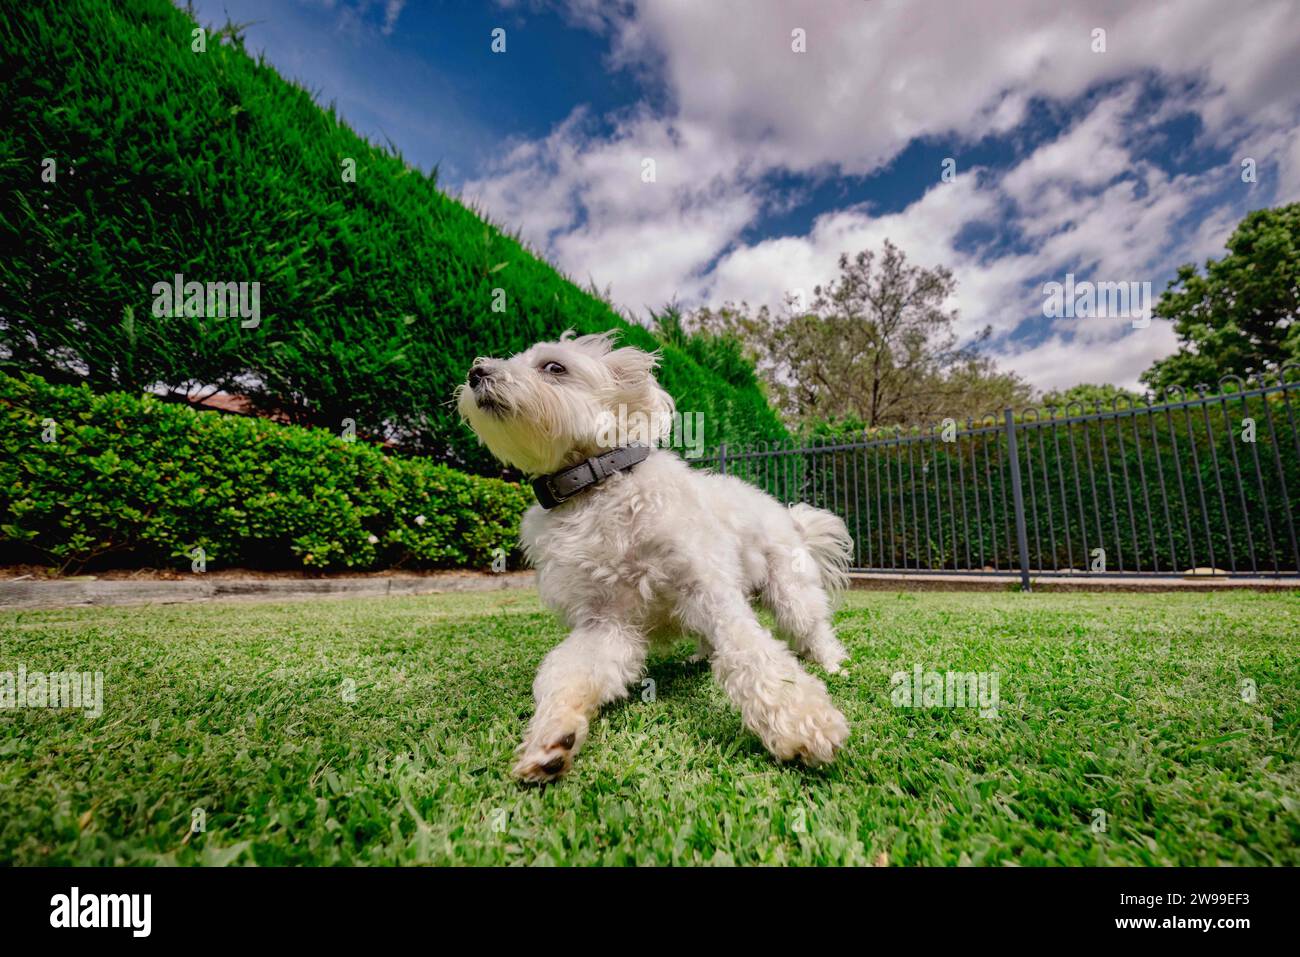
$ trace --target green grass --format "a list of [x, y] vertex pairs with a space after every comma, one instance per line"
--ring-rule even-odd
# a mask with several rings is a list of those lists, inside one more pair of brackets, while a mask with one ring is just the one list
[[[649, 663], [657, 694], [606, 710], [569, 778], [545, 789], [519, 787], [506, 775], [528, 711], [535, 665], [563, 631], [529, 592], [399, 599], [24, 612], [0, 614], [0, 670], [103, 670], [105, 712], [97, 720], [63, 710], [0, 710], [0, 860], [22, 864], [214, 863], [303, 864], [652, 864], [717, 863], [894, 864], [1300, 864], [1300, 775], [1295, 756], [1300, 727], [1300, 595], [854, 594], [837, 616], [852, 671], [828, 681], [854, 732], [836, 764], [817, 771], [777, 765], [763, 751], [701, 665], [687, 664], [688, 645]], [[1002, 707], [996, 720], [970, 710], [898, 709], [890, 704], [890, 674], [916, 665], [998, 673]], [[206, 832], [188, 835], [194, 808], [205, 810]], [[1243, 701], [1244, 680], [1254, 681], [1255, 701]], [[345, 682], [355, 682], [355, 702], [345, 701]]]

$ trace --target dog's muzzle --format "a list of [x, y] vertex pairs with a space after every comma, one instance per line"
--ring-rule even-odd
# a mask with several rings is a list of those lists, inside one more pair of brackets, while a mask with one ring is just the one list
[[468, 372], [467, 381], [475, 400], [476, 405], [482, 410], [491, 413], [499, 413], [505, 410], [505, 405], [494, 391], [492, 373], [484, 366], [476, 365]]

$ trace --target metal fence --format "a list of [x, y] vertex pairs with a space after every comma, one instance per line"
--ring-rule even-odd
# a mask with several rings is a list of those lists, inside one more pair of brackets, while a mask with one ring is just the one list
[[1110, 407], [1073, 405], [940, 423], [927, 430], [901, 428], [801, 445], [765, 443], [744, 447], [720, 446], [695, 463], [751, 482], [788, 504], [801, 501], [834, 511], [845, 520], [854, 539], [853, 570], [988, 575], [1018, 573], [1025, 588], [1035, 574], [1181, 576], [1196, 568], [1243, 576], [1300, 576], [1296, 526], [1300, 505], [1299, 365], [1287, 364], [1278, 374], [1247, 382], [1233, 375], [1219, 381], [1219, 391], [1168, 389], [1159, 404], [1118, 400]]

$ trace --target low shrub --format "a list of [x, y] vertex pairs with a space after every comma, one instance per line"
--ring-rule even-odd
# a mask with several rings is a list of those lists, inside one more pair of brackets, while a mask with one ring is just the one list
[[392, 456], [365, 442], [345, 440], [325, 430], [195, 410], [145, 394], [97, 393], [85, 386], [53, 385], [36, 376], [0, 377], [0, 556], [7, 561], [41, 559], [74, 569], [115, 556], [136, 564], [191, 565], [199, 548], [208, 566], [289, 569], [486, 567], [515, 544], [519, 517], [532, 501], [531, 491], [514, 483], [468, 475], [428, 460]]

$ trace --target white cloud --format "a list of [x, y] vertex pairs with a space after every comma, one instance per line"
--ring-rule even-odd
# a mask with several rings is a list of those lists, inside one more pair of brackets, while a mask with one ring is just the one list
[[406, 0], [387, 0], [384, 11], [384, 20], [381, 32], [385, 35], [391, 35], [396, 25], [398, 19], [405, 6]]
[[[494, 219], [520, 230], [526, 240], [552, 258], [560, 268], [584, 283], [589, 277], [602, 287], [612, 283], [619, 303], [638, 314], [660, 306], [696, 280], [697, 272], [724, 250], [761, 210], [759, 187], [745, 175], [747, 159], [706, 128], [694, 124], [665, 122], [641, 110], [622, 117], [611, 135], [595, 139], [587, 136], [588, 116], [579, 109], [542, 141], [520, 143], [503, 158], [489, 178], [465, 184], [463, 196], [486, 210]], [[647, 176], [647, 161], [653, 162], [653, 180]]]
[[958, 308], [964, 305], [966, 295], [979, 295], [979, 277], [965, 267], [967, 257], [958, 255], [953, 247], [963, 226], [992, 215], [998, 202], [993, 192], [978, 186], [978, 171], [969, 171], [949, 183], [937, 184], [901, 213], [874, 217], [868, 209], [858, 208], [820, 215], [807, 236], [775, 238], [736, 248], [721, 259], [692, 295], [696, 299], [710, 302], [747, 301], [753, 304], [780, 304], [788, 292], [801, 288], [811, 297], [812, 288], [833, 278], [840, 253], [881, 247], [888, 238], [905, 251], [912, 260], [924, 266], [952, 265], [959, 281]]
[[1277, 201], [1281, 203], [1287, 203], [1300, 200], [1300, 128], [1291, 132], [1285, 149], [1281, 154], [1280, 165], [1280, 176]]
[[1037, 150], [1002, 178], [1002, 187], [1027, 212], [1036, 206], [1042, 191], [1053, 184], [1074, 187], [1096, 187], [1105, 185], [1133, 168], [1133, 158], [1123, 143], [1123, 138], [1130, 125], [1129, 118], [1141, 88], [1132, 83], [1120, 93], [1104, 100], [1062, 136]]
[[[1174, 346], [1166, 324], [1098, 338], [1097, 330], [1063, 326], [1029, 349], [1010, 336], [1041, 307], [1040, 283], [1069, 271], [1118, 280], [1158, 281], [1182, 262], [1213, 255], [1247, 209], [1300, 197], [1300, 90], [1292, 75], [1300, 54], [1300, 6], [1287, 0], [1256, 0], [1227, 7], [1217, 0], [1166, 0], [1141, 4], [1096, 0], [1046, 11], [1036, 0], [1005, 0], [995, 5], [886, 0], [817, 2], [653, 0], [609, 6], [581, 0], [568, 7], [572, 22], [610, 36], [610, 61], [662, 86], [662, 111], [643, 104], [599, 126], [580, 108], [546, 138], [517, 145], [462, 193], [523, 235], [571, 276], [611, 287], [616, 301], [637, 313], [678, 296], [688, 305], [736, 300], [766, 304], [833, 278], [837, 256], [893, 240], [919, 264], [951, 266], [960, 284], [955, 301], [967, 333], [991, 323], [999, 335], [993, 346], [1004, 363], [1044, 387], [1091, 379], [1133, 383], [1138, 372]], [[1056, 139], [1038, 146], [1007, 170], [963, 170], [954, 183], [937, 182], [902, 211], [883, 214], [864, 204], [822, 213], [803, 235], [745, 239], [765, 214], [791, 205], [791, 196], [774, 192], [774, 173], [832, 177], [876, 172], [918, 138], [951, 146], [953, 157], [987, 133], [1016, 135], [1032, 101], [1071, 102], [1096, 93]], [[1144, 158], [1155, 125], [1185, 111], [1201, 118], [1201, 143], [1259, 158], [1262, 178], [1252, 191], [1241, 184], [1236, 164], [1192, 174], [1168, 172]], [[982, 224], [1019, 236], [1020, 247], [967, 248], [965, 230]], [[1154, 113], [1142, 96], [1154, 83], [1167, 93]], [[806, 30], [807, 53], [791, 52], [791, 30]], [[641, 183], [641, 161], [656, 162], [657, 183]], [[1106, 52], [1092, 52], [1095, 28], [1106, 30]]]
[[[1300, 57], [1300, 9], [1290, 0], [1260, 0], [1224, 6], [1220, 0], [1167, 0], [1137, 4], [1121, 0], [1095, 0], [1046, 8], [1036, 0], [1001, 0], [996, 4], [956, 4], [942, 0], [824, 0], [802, 4], [740, 0], [646, 0], [614, 23], [615, 63], [649, 63], [661, 71], [680, 117], [707, 125], [753, 147], [765, 163], [796, 170], [832, 163], [844, 173], [869, 172], [919, 136], [981, 136], [1008, 95], [1070, 98], [1097, 84], [1148, 72], [1202, 80], [1213, 107], [1208, 117], [1217, 125], [1295, 95], [1294, 64]], [[793, 28], [806, 30], [807, 53], [792, 53], [790, 35]], [[1093, 52], [1093, 29], [1106, 30], [1106, 51]]]
[[1129, 321], [1117, 319], [1077, 319], [1058, 321], [1052, 335], [1038, 345], [1009, 354], [997, 354], [1001, 364], [1016, 371], [1043, 390], [1069, 387], [1081, 382], [1109, 382], [1123, 387], [1143, 391], [1137, 377], [1156, 360], [1170, 353], [1177, 347], [1172, 324], [1156, 319], [1145, 329], [1134, 329]]

